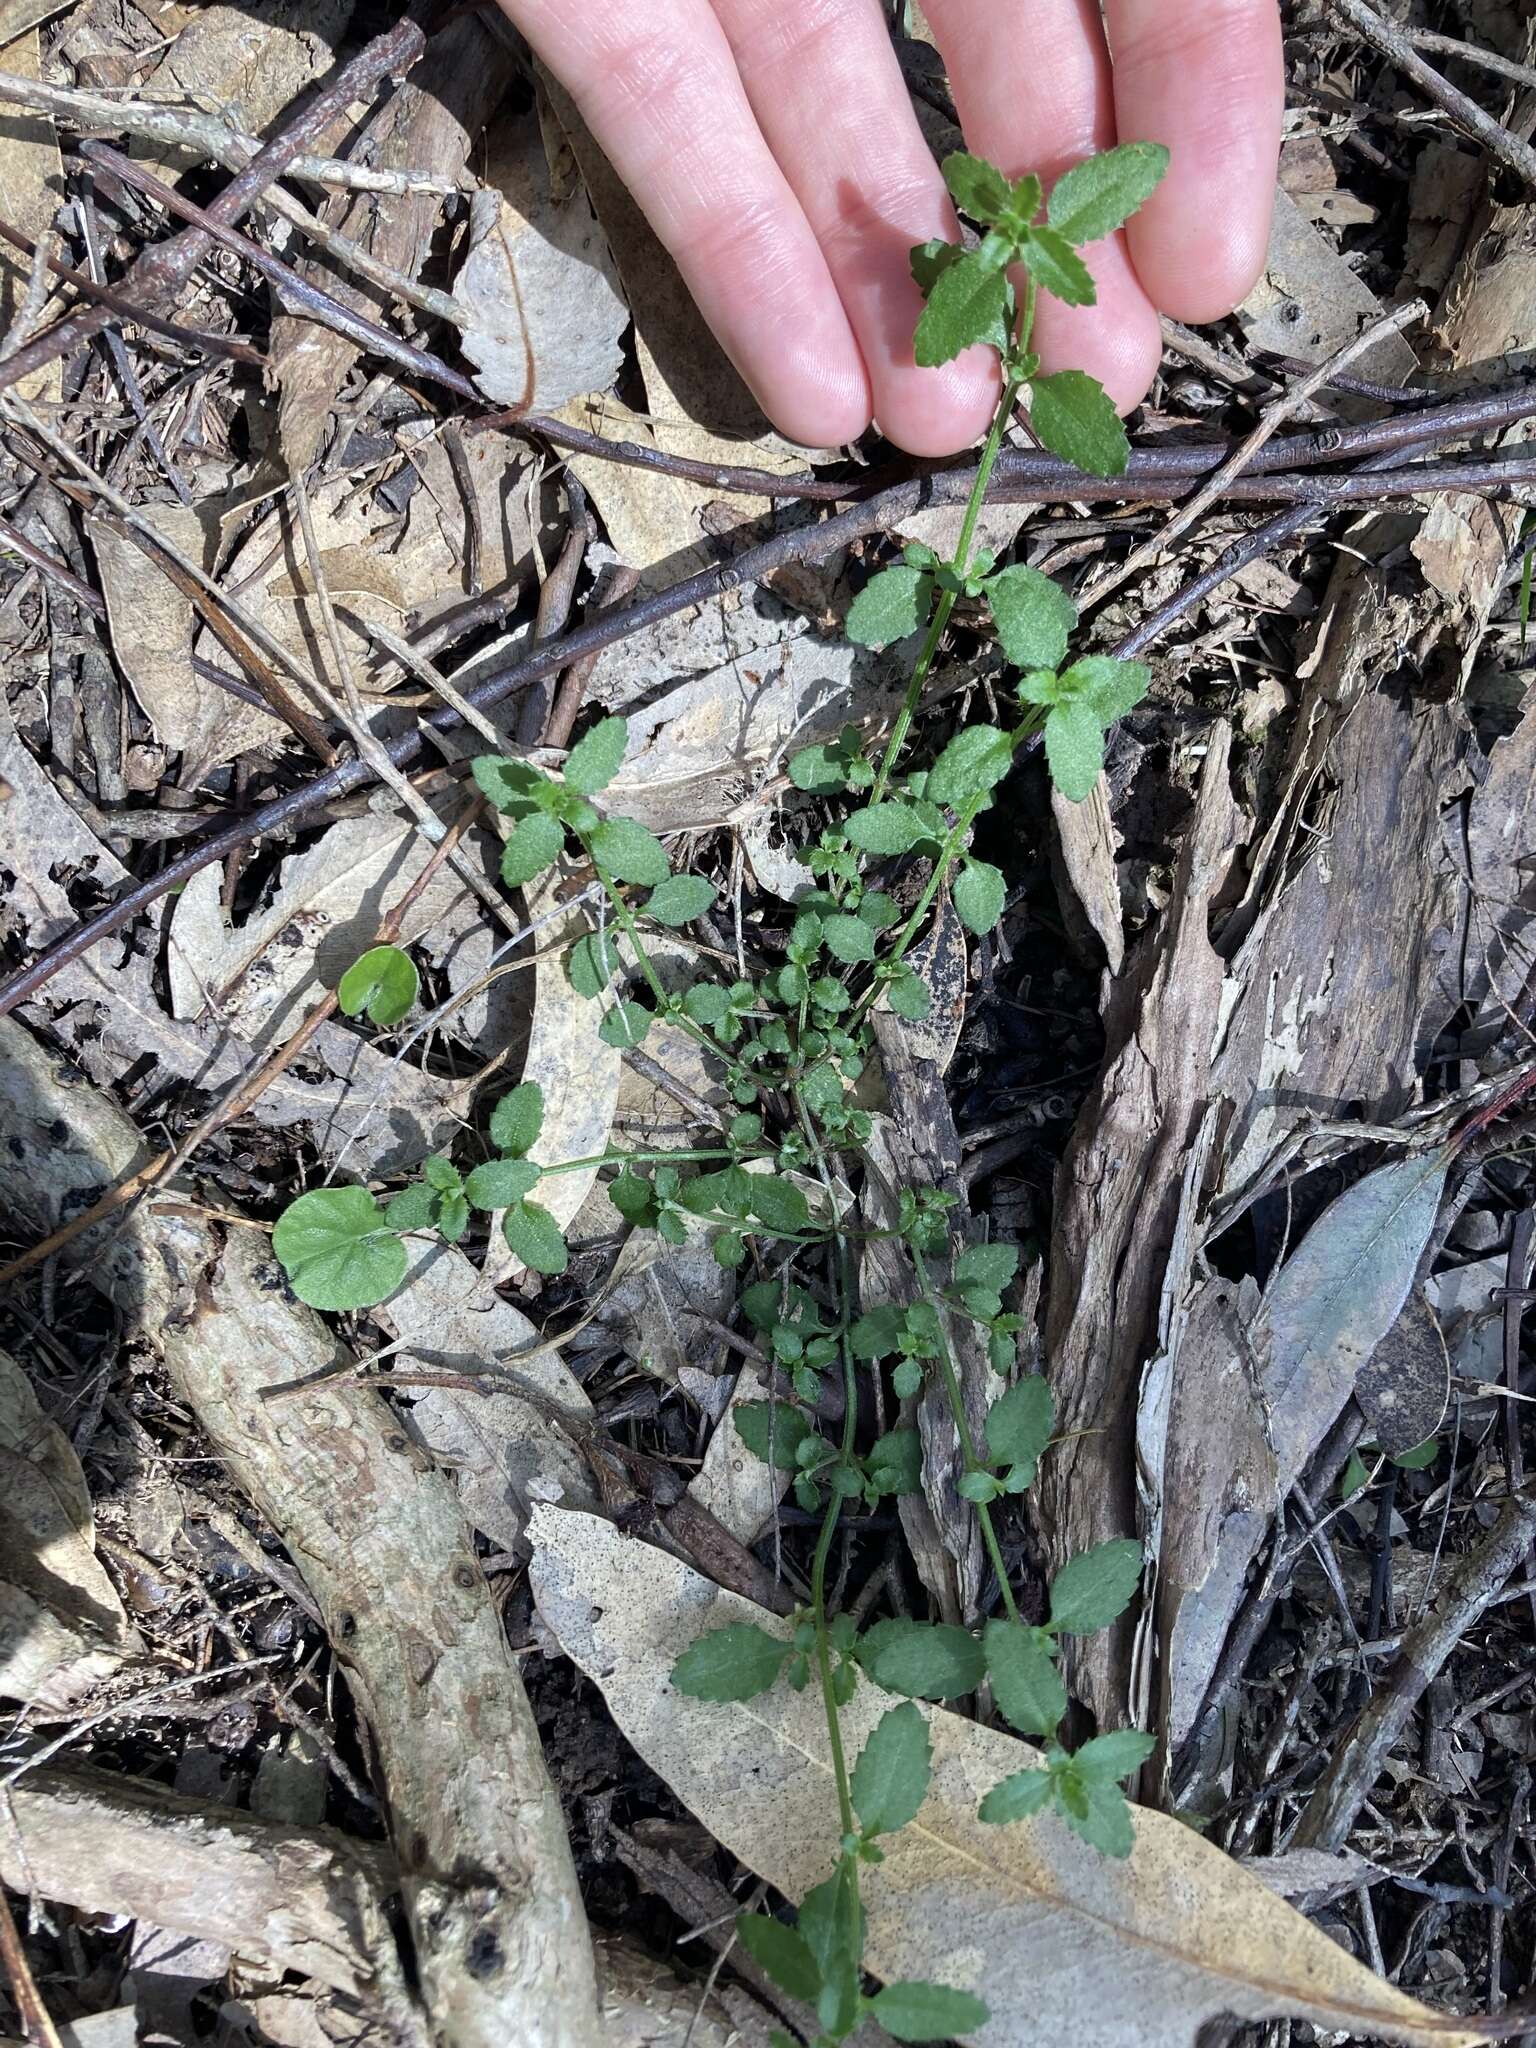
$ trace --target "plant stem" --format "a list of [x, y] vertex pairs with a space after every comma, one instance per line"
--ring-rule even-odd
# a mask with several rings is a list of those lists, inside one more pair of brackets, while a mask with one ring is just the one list
[[[989, 1469], [978, 1457], [964, 1406], [963, 1395], [944, 1331], [946, 1307], [933, 1288], [923, 1255], [913, 1246], [912, 1253], [922, 1297], [933, 1312], [938, 1333], [939, 1361], [948, 1401], [967, 1471], [984, 1471]], [[996, 1575], [1005, 1611], [1013, 1624], [1021, 1621], [987, 1502], [973, 1502], [982, 1530], [984, 1544]]]
[[559, 1162], [539, 1168], [542, 1176], [549, 1176], [611, 1164], [624, 1165], [651, 1163], [690, 1163], [762, 1157], [772, 1159], [776, 1156], [771, 1152], [748, 1152], [739, 1154], [726, 1150], [650, 1150], [610, 1149], [603, 1154]]
[[[925, 683], [956, 600], [953, 590], [942, 590], [872, 787], [869, 801], [873, 805], [881, 800], [909, 731]], [[1012, 414], [1022, 383], [1013, 376], [1006, 381], [967, 501], [951, 567], [962, 579], [968, 571], [971, 545], [991, 474], [1001, 449], [1003, 433]]]

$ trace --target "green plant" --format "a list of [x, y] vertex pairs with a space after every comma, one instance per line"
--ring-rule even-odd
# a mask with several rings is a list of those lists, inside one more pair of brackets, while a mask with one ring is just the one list
[[398, 947], [386, 944], [368, 949], [343, 975], [337, 987], [338, 1006], [348, 1017], [365, 1013], [371, 1022], [386, 1029], [401, 1021], [415, 1004], [420, 984], [415, 966], [407, 954]]
[[[382, 1209], [362, 1187], [303, 1195], [279, 1220], [273, 1245], [300, 1297], [329, 1309], [379, 1302], [404, 1278], [407, 1231], [462, 1238], [478, 1213], [500, 1213], [508, 1244], [537, 1272], [563, 1271], [567, 1246], [537, 1191], [548, 1176], [596, 1167], [619, 1217], [676, 1245], [702, 1231], [724, 1268], [754, 1268], [740, 1305], [782, 1378], [771, 1399], [738, 1405], [732, 1424], [749, 1452], [789, 1476], [799, 1506], [820, 1518], [806, 1603], [784, 1631], [738, 1623], [700, 1638], [674, 1667], [677, 1690], [704, 1701], [746, 1700], [780, 1683], [819, 1693], [838, 1797], [832, 1870], [800, 1903], [795, 1926], [759, 1913], [738, 1922], [740, 1940], [783, 1988], [817, 2009], [820, 2048], [841, 2042], [868, 2013], [901, 2040], [938, 2039], [985, 2023], [981, 2002], [950, 1986], [899, 1982], [865, 1993], [860, 1874], [920, 1809], [932, 1770], [927, 1724], [915, 1702], [959, 1699], [984, 1687], [1013, 1728], [1046, 1744], [1038, 1767], [1015, 1773], [985, 1795], [979, 1818], [1000, 1825], [1049, 1812], [1107, 1855], [1128, 1853], [1133, 1823], [1120, 1785], [1149, 1755], [1150, 1738], [1122, 1729], [1067, 1749], [1060, 1640], [1111, 1626], [1133, 1598], [1142, 1558], [1135, 1542], [1110, 1541], [1066, 1562], [1048, 1589], [1043, 1621], [1025, 1620], [1009, 1578], [1000, 1519], [1032, 1484], [1052, 1441], [1055, 1408], [1043, 1379], [1012, 1378], [1019, 1320], [1004, 1304], [1019, 1261], [1012, 1245], [960, 1242], [947, 1193], [904, 1187], [889, 1227], [861, 1225], [850, 1197], [872, 1122], [854, 1094], [873, 1049], [870, 1015], [878, 1003], [911, 1020], [926, 1014], [931, 993], [907, 957], [943, 888], [972, 933], [989, 933], [1005, 911], [1005, 876], [970, 849], [971, 831], [1027, 740], [1042, 735], [1048, 772], [1069, 799], [1087, 796], [1101, 771], [1105, 731], [1148, 687], [1142, 665], [1068, 651], [1077, 615], [1068, 593], [1034, 568], [972, 551], [977, 519], [1007, 426], [1020, 405], [1033, 436], [1079, 466], [1112, 473], [1126, 463], [1126, 437], [1103, 390], [1077, 370], [1044, 374], [1030, 346], [1039, 291], [1087, 304], [1094, 286], [1077, 248], [1113, 231], [1153, 189], [1167, 158], [1157, 146], [1134, 143], [1096, 157], [1060, 179], [1043, 208], [1041, 184], [958, 154], [943, 167], [959, 208], [983, 229], [976, 248], [932, 242], [912, 253], [926, 305], [914, 339], [918, 362], [937, 365], [978, 342], [999, 353], [1003, 391], [949, 561], [914, 546], [862, 588], [847, 617], [851, 638], [876, 645], [922, 635], [905, 699], [878, 761], [851, 727], [792, 756], [790, 781], [833, 814], [804, 854], [816, 884], [799, 898], [778, 950], [745, 977], [668, 986], [646, 944], [647, 927], [684, 933], [715, 901], [707, 879], [673, 871], [659, 839], [603, 802], [627, 748], [624, 719], [600, 718], [569, 753], [562, 777], [500, 755], [474, 762], [476, 782], [504, 820], [503, 880], [522, 888], [567, 858], [590, 865], [606, 897], [606, 920], [566, 951], [571, 986], [601, 1007], [600, 1037], [628, 1050], [663, 1020], [709, 1054], [736, 1105], [710, 1147], [676, 1152], [611, 1147], [595, 1159], [535, 1161], [544, 1102], [528, 1082], [497, 1102], [475, 1164], [436, 1157]], [[961, 1496], [972, 1505], [996, 1581], [999, 1611], [977, 1630], [889, 1617], [862, 1629], [828, 1607], [827, 1565], [844, 1507], [899, 1496], [920, 1486], [923, 1452], [911, 1416], [861, 1443], [860, 1376], [910, 1404], [931, 1388], [948, 1406], [962, 1450]], [[924, 769], [904, 763], [905, 744], [940, 640], [959, 598], [980, 604], [1017, 679], [1015, 722], [964, 726]], [[1001, 1381], [979, 1441], [970, 1428], [952, 1346], [960, 1327], [972, 1328]], [[853, 1249], [876, 1236], [899, 1244], [911, 1279], [906, 1300], [858, 1301]], [[840, 1717], [865, 1681], [897, 1696], [849, 1763]], [[882, 886], [878, 864], [909, 859], [928, 869], [909, 907]], [[816, 1420], [829, 1376], [841, 1403], [841, 1426], [829, 1436]]]

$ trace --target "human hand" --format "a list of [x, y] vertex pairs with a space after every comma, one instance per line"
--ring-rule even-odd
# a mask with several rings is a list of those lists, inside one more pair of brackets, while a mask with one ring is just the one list
[[[997, 395], [996, 355], [975, 348], [940, 370], [915, 367], [910, 340], [922, 304], [907, 265], [911, 245], [959, 233], [942, 178], [922, 139], [876, 0], [501, 0], [507, 13], [568, 92], [670, 252], [715, 333], [779, 430], [810, 446], [852, 441], [875, 419], [889, 438], [916, 455], [949, 455], [985, 433]], [[1097, 305], [1077, 309], [1043, 298], [1034, 342], [1045, 367], [1088, 370], [1126, 411], [1145, 396], [1160, 358], [1159, 312], [1196, 324], [1224, 316], [1256, 280], [1265, 253], [1284, 91], [1277, 0], [1103, 0], [1063, 0], [926, 0], [970, 148], [1015, 177], [1033, 169], [1049, 184], [1074, 162], [1121, 139], [1160, 141], [1172, 150], [1168, 176], [1126, 230], [1084, 251], [1098, 285]]]

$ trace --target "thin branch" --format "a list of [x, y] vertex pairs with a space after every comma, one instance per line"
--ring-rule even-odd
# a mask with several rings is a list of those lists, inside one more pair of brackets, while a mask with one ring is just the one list
[[[242, 340], [172, 322], [136, 304], [120, 292], [98, 282], [50, 255], [46, 260], [49, 271], [91, 301], [106, 308], [124, 322], [137, 325], [181, 344], [263, 368], [266, 360], [261, 351]], [[7, 222], [0, 219], [0, 238], [33, 260], [39, 248]]]
[[1528, 89], [1536, 88], [1536, 68], [1513, 61], [1498, 54], [1450, 36], [1430, 31], [1411, 29], [1405, 31], [1406, 40], [1416, 49], [1424, 49], [1451, 57], [1506, 78]]

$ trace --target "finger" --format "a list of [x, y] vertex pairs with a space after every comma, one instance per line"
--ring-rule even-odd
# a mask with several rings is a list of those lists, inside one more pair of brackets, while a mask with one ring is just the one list
[[[1115, 140], [1112, 89], [1097, 0], [1031, 0], [1027, 9], [997, 5], [995, 0], [927, 0], [926, 11], [945, 59], [968, 145], [1013, 177], [1035, 170], [1048, 187], [1065, 169]], [[1160, 361], [1161, 338], [1157, 315], [1133, 268], [1122, 236], [1116, 235], [1082, 251], [1095, 278], [1098, 302], [1092, 308], [1072, 308], [1042, 296], [1034, 339], [1047, 369], [1080, 368], [1097, 377], [1122, 411], [1143, 399]]]
[[790, 181], [817, 238], [861, 348], [872, 386], [875, 417], [885, 434], [915, 455], [945, 455], [969, 445], [986, 432], [999, 382], [993, 352], [977, 347], [941, 370], [917, 368], [911, 339], [923, 302], [910, 273], [910, 247], [934, 237], [956, 240], [958, 226], [942, 178], [921, 134], [876, 0], [713, 0], [760, 128]]
[[1126, 140], [1159, 140], [1171, 149], [1170, 167], [1160, 187], [1127, 227], [1128, 242], [1138, 275], [1154, 304], [1175, 318], [1197, 324], [1223, 317], [1246, 296], [1262, 271], [1267, 247], [1284, 101], [1281, 31], [1276, 0], [1183, 0], [1174, 8], [1162, 0], [1107, 0], [1106, 21], [1114, 58], [1113, 89], [1119, 133]]
[[759, 132], [720, 24], [705, 0], [673, 0], [663, 9], [642, 0], [503, 0], [508, 13], [565, 88], [675, 261], [710, 325], [769, 415], [787, 436], [810, 445], [833, 445], [855, 438], [870, 422], [870, 395], [862, 358], [827, 265], [799, 204]]

